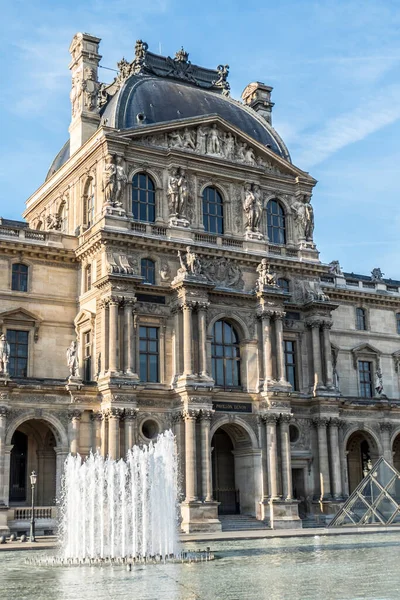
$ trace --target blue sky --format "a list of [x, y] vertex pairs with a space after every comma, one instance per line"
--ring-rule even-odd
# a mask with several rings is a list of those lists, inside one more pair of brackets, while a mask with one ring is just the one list
[[[2, 86], [2, 123], [0, 173], [1, 182], [0, 215], [7, 218], [20, 218], [26, 198], [42, 183], [53, 157], [68, 138], [70, 77], [68, 48], [75, 31], [85, 31], [101, 37], [102, 65], [113, 68], [122, 56], [129, 60], [133, 58], [135, 40], [140, 38], [148, 42], [151, 51], [172, 55], [183, 45], [194, 63], [212, 67], [229, 62], [232, 94], [237, 99], [248, 82], [258, 80], [273, 86], [273, 123], [288, 145], [294, 163], [319, 180], [313, 197], [316, 219], [315, 239], [325, 263], [338, 258], [345, 270], [367, 274], [378, 265], [387, 277], [400, 279], [400, 205], [399, 201], [400, 123], [400, 7], [398, 0], [333, 0], [329, 1], [285, 0], [260, 2], [192, 0], [90, 0], [72, 3], [54, 0], [15, 0], [3, 4], [0, 43]], [[110, 81], [113, 75], [110, 71], [99, 70], [103, 81]]]

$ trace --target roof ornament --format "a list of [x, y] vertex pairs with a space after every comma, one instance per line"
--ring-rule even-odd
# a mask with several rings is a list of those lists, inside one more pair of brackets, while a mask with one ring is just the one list
[[174, 60], [176, 62], [184, 63], [188, 63], [191, 64], [189, 60], [188, 62], [189, 54], [189, 53], [184, 50], [183, 46], [182, 45], [181, 49], [176, 52]]
[[229, 72], [229, 65], [218, 65], [217, 70], [218, 74], [218, 78], [212, 82], [214, 86], [222, 89], [222, 94], [226, 96], [230, 96], [230, 85], [227, 79]]

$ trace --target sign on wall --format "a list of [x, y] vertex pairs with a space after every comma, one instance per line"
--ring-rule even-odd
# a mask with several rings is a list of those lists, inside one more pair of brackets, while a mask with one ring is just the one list
[[213, 404], [213, 410], [220, 412], [231, 412], [248, 413], [252, 413], [252, 403], [236, 402], [232, 402], [214, 401]]

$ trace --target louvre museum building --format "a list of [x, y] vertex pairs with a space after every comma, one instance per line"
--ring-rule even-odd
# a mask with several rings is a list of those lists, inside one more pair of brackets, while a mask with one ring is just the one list
[[338, 261], [322, 264], [314, 240], [313, 177], [292, 163], [288, 149], [272, 125], [271, 87], [259, 82], [248, 83], [239, 101], [230, 96], [227, 64], [211, 69], [194, 65], [183, 48], [172, 58], [152, 53], [145, 42], [137, 40], [132, 61], [121, 60], [113, 83], [99, 82], [99, 38], [78, 32], [70, 43], [71, 115], [68, 140], [53, 161], [43, 185], [28, 199], [22, 221], [0, 220], [0, 533], [26, 531], [30, 517], [30, 472], [36, 470], [36, 532], [54, 532], [64, 462], [69, 452], [85, 457], [92, 451], [118, 459], [134, 444], [147, 444], [168, 428], [175, 433], [179, 465], [181, 529], [186, 532], [219, 531], [227, 516], [277, 528], [295, 528], [330, 520], [380, 456], [400, 468], [400, 281], [385, 279], [376, 264], [369, 276], [343, 272]]

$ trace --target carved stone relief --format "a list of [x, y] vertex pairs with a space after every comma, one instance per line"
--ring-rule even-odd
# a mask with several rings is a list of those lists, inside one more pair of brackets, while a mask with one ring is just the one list
[[203, 272], [209, 282], [215, 283], [219, 287], [232, 288], [240, 290], [244, 289], [244, 283], [240, 266], [224, 257], [221, 258], [202, 260]]
[[137, 140], [140, 143], [149, 146], [158, 146], [166, 148], [175, 148], [196, 153], [197, 154], [220, 157], [230, 161], [241, 163], [245, 165], [260, 167], [271, 173], [282, 173], [277, 166], [264, 157], [258, 154], [245, 142], [240, 140], [230, 132], [226, 132], [215, 123], [210, 126], [200, 125], [194, 128], [185, 127], [165, 134], [156, 134], [142, 137]]
[[111, 274], [115, 273], [122, 274], [130, 274], [139, 275], [139, 263], [138, 259], [136, 255], [129, 255], [122, 253], [114, 252], [110, 250], [106, 254], [106, 263], [107, 273]]
[[321, 282], [314, 280], [295, 280], [293, 283], [293, 301], [297, 303], [305, 303], [313, 301], [325, 302], [329, 301], [329, 296], [324, 293], [322, 289]]

